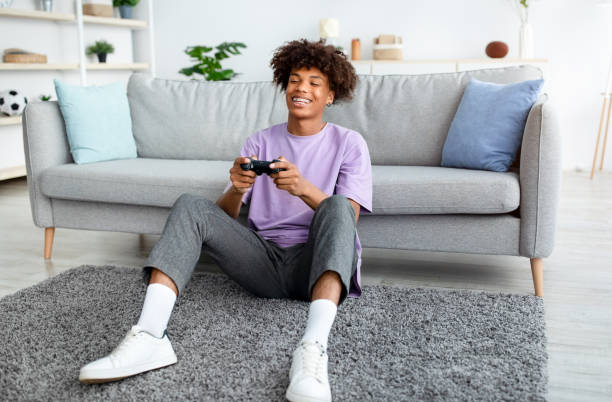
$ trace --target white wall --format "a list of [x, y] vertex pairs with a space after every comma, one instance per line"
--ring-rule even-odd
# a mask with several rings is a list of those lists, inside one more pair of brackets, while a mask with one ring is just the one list
[[[299, 38], [318, 39], [318, 22], [320, 18], [334, 17], [339, 19], [341, 38], [336, 42], [349, 51], [351, 38], [358, 37], [362, 43], [362, 58], [371, 58], [372, 39], [382, 33], [391, 33], [404, 37], [404, 58], [483, 58], [485, 45], [492, 40], [502, 40], [510, 46], [509, 56], [518, 56], [518, 38], [519, 20], [506, 0], [406, 0], [402, 1], [380, 0], [313, 0], [302, 3], [279, 0], [254, 1], [246, 0], [210, 1], [156, 1], [154, 7], [157, 64], [157, 75], [166, 78], [186, 79], [177, 70], [190, 65], [189, 57], [182, 52], [189, 45], [216, 45], [223, 41], [242, 41], [249, 47], [239, 56], [234, 56], [223, 65], [244, 74], [237, 78], [244, 81], [271, 80], [271, 70], [268, 65], [274, 50], [286, 41]], [[532, 6], [530, 18], [533, 25], [536, 57], [549, 58], [550, 92], [559, 113], [562, 130], [564, 169], [590, 169], [593, 155], [606, 76], [612, 52], [612, 7], [596, 6], [598, 0], [542, 0]], [[604, 170], [612, 170], [612, 138], [609, 138]]]
[[[247, 0], [206, 1], [196, 0], [153, 0], [157, 75], [166, 78], [187, 79], [177, 71], [190, 65], [189, 57], [182, 52], [190, 44], [216, 45], [223, 41], [243, 41], [249, 47], [239, 56], [232, 56], [224, 65], [242, 73], [237, 79], [245, 81], [271, 80], [271, 71], [268, 65], [274, 50], [287, 41], [300, 38], [317, 39], [319, 18], [334, 17], [339, 19], [341, 37], [337, 43], [349, 51], [351, 38], [360, 37], [363, 47], [362, 58], [371, 58], [371, 44], [374, 37], [382, 33], [392, 33], [403, 37], [405, 58], [483, 58], [485, 45], [492, 40], [504, 40], [510, 47], [510, 56], [517, 56], [519, 21], [507, 0], [405, 0], [401, 1], [331, 0], [313, 0], [303, 3], [274, 0], [257, 1]], [[536, 57], [549, 58], [550, 93], [558, 111], [562, 128], [564, 169], [579, 169], [590, 170], [601, 109], [601, 97], [612, 52], [612, 7], [597, 7], [598, 0], [542, 0], [532, 6], [531, 20], [534, 26]], [[0, 50], [11, 46], [46, 53], [50, 62], [70, 61], [78, 62], [75, 24], [4, 18], [0, 18]], [[43, 93], [54, 93], [52, 79], [56, 77], [78, 85], [79, 71], [61, 72], [4, 72], [0, 73], [0, 90], [15, 86], [32, 99]], [[132, 41], [128, 30], [110, 27], [86, 26], [86, 45], [102, 36], [116, 44], [116, 54], [109, 56], [109, 61], [130, 61]], [[0, 127], [0, 139], [14, 138], [13, 147], [0, 150], [0, 156], [7, 166], [10, 158], [23, 159], [20, 127]], [[88, 75], [88, 84], [101, 84], [114, 81], [127, 81], [130, 72], [91, 71]], [[74, 0], [56, 0], [56, 11], [74, 12]], [[39, 2], [35, 0], [15, 0], [14, 7], [37, 8]], [[612, 170], [612, 132], [610, 134], [605, 169]]]

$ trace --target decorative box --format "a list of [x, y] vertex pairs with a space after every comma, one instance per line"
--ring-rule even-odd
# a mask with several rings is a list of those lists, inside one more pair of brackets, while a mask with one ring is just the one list
[[112, 0], [83, 0], [82, 8], [84, 16], [85, 15], [97, 16], [102, 17], [113, 17], [113, 4]]
[[23, 49], [14, 48], [4, 49], [3, 56], [3, 62], [8, 63], [47, 63], [47, 56], [43, 54], [39, 54], [30, 52]]
[[374, 39], [373, 54], [373, 59], [378, 60], [399, 60], [403, 59], [402, 48], [402, 38], [394, 35], [378, 35], [380, 36]]

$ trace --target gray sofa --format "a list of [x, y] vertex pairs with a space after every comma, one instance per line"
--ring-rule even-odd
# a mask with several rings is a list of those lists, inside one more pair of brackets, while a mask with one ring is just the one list
[[[535, 293], [542, 296], [542, 260], [553, 251], [561, 175], [560, 136], [553, 109], [543, 94], [529, 113], [519, 155], [508, 173], [440, 167], [442, 149], [451, 123], [467, 83], [471, 77], [490, 82], [505, 83], [541, 78], [542, 71], [530, 65], [454, 73], [415, 75], [361, 76], [352, 102], [331, 106], [323, 119], [358, 131], [367, 142], [371, 156], [373, 184], [373, 213], [360, 215], [358, 231], [363, 247], [523, 256], [530, 259]], [[45, 258], [50, 258], [54, 228], [64, 228], [160, 234], [173, 203], [182, 193], [189, 192], [216, 200], [229, 182], [229, 170], [247, 136], [262, 128], [286, 121], [287, 111], [283, 94], [269, 82], [206, 82], [157, 79], [137, 72], [130, 77], [127, 88], [138, 158], [76, 165], [71, 157], [62, 116], [56, 102], [30, 103], [24, 112], [23, 129], [28, 184], [33, 220], [36, 226], [45, 228]], [[245, 226], [249, 206], [243, 206], [238, 219]]]

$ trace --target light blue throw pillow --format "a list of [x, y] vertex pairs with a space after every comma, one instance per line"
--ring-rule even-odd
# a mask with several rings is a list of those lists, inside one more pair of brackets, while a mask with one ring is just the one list
[[521, 143], [527, 117], [532, 106], [537, 99], [543, 83], [543, 79], [531, 80], [509, 84], [500, 84], [485, 82], [472, 78], [466, 88], [459, 106], [453, 120], [443, 149], [441, 166], [450, 167], [476, 169], [500, 172], [508, 171], [514, 160]]
[[55, 87], [59, 106], [65, 122], [70, 151], [76, 164], [81, 164], [118, 159], [137, 158], [137, 150], [132, 131], [132, 124], [130, 112], [125, 86], [120, 82], [99, 86], [81, 86], [71, 85], [54, 79]]

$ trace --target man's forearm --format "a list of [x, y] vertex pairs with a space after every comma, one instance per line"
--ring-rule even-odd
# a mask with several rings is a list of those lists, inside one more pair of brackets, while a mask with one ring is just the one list
[[316, 210], [321, 201], [330, 196], [326, 194], [319, 189], [313, 184], [309, 183], [308, 187], [306, 192], [299, 197], [314, 210]]
[[222, 194], [216, 202], [217, 205], [222, 209], [230, 216], [235, 219], [238, 217], [242, 203], [242, 199], [244, 194], [234, 191], [233, 185], [226, 192]]

